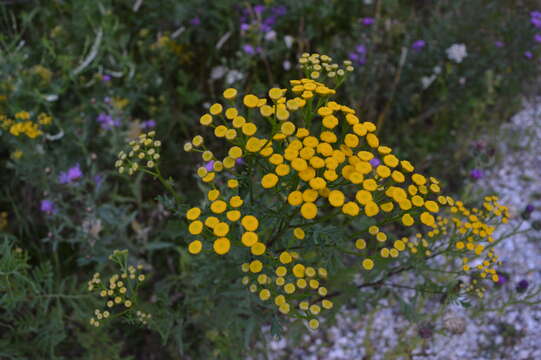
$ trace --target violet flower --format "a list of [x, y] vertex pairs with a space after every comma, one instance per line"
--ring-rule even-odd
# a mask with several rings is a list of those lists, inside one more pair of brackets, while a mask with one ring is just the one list
[[100, 126], [104, 129], [109, 130], [113, 128], [113, 127], [117, 127], [120, 126], [120, 121], [117, 119], [112, 119], [114, 118], [110, 115], [104, 113], [100, 113], [102, 114], [99, 114], [96, 120], [100, 123]]
[[378, 158], [373, 158], [368, 162], [374, 167], [380, 166], [381, 162]]
[[369, 26], [375, 23], [375, 19], [371, 17], [368, 17], [361, 19], [362, 24], [366, 26]]
[[470, 177], [475, 180], [478, 180], [484, 177], [484, 173], [483, 170], [479, 169], [472, 169], [470, 173]]
[[105, 83], [110, 81], [111, 80], [111, 76], [106, 74], [102, 76], [102, 81], [105, 82]]
[[253, 7], [254, 12], [259, 15], [259, 14], [263, 13], [264, 9], [265, 11], [265, 6], [263, 5], [257, 5]]
[[250, 55], [254, 55], [255, 53], [255, 49], [252, 45], [248, 44], [246, 44], [242, 46], [244, 52]]
[[360, 44], [360, 45], [356, 46], [355, 51], [348, 54], [348, 58], [352, 61], [358, 65], [364, 65], [366, 62], [366, 48], [364, 45]]
[[55, 208], [54, 202], [50, 200], [46, 199], [45, 199], [41, 201], [40, 208], [41, 211], [47, 214], [52, 214], [56, 211]]
[[67, 184], [75, 181], [82, 177], [83, 174], [78, 163], [76, 165], [68, 169], [68, 171], [59, 173], [59, 177], [58, 180], [60, 184]]
[[140, 126], [142, 129], [146, 129], [153, 128], [156, 126], [156, 122], [155, 121], [151, 119], [151, 120], [144, 121]]
[[214, 166], [213, 168], [215, 162], [216, 161], [212, 160], [208, 162], [207, 162], [204, 166], [207, 171], [212, 171], [214, 170]]
[[508, 282], [509, 279], [508, 276], [502, 273], [497, 273], [498, 277], [498, 281], [495, 283], [500, 286], [501, 286]]
[[199, 17], [197, 16], [193, 18], [189, 21], [190, 25], [195, 26], [199, 26], [201, 23], [201, 21]]
[[272, 11], [274, 15], [279, 16], [285, 16], [287, 13], [287, 7], [284, 5], [280, 5], [272, 8]]
[[500, 41], [495, 41], [494, 45], [498, 48], [501, 48], [505, 46], [504, 42]]
[[533, 57], [533, 53], [530, 51], [526, 51], [525, 53], [524, 51], [524, 56], [528, 59], [532, 59]]
[[416, 40], [411, 46], [413, 50], [418, 51], [422, 50], [425, 47], [426, 43], [424, 40]]
[[534, 37], [535, 42], [540, 43], [541, 43], [541, 34], [535, 34]]
[[515, 288], [518, 293], [525, 293], [529, 286], [529, 284], [528, 280], [524, 279], [520, 281], [519, 281]]

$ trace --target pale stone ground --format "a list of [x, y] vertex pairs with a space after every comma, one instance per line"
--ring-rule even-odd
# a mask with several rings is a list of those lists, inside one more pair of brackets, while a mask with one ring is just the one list
[[[335, 325], [322, 324], [318, 332], [306, 332], [301, 343], [293, 342], [290, 337], [277, 340], [271, 340], [259, 358], [278, 359], [323, 359], [327, 360], [378, 359], [479, 360], [491, 359], [534, 360], [541, 359], [541, 305], [513, 305], [501, 312], [493, 312], [475, 317], [468, 315], [460, 306], [454, 306], [441, 318], [433, 323], [435, 331], [429, 339], [423, 341], [418, 335], [419, 327], [408, 322], [399, 312], [395, 304], [377, 309], [371, 314], [360, 315], [356, 310], [342, 309]], [[498, 193], [503, 203], [509, 206], [514, 219], [498, 231], [502, 234], [530, 229], [533, 221], [541, 219], [541, 98], [535, 103], [525, 103], [524, 109], [500, 129], [498, 152], [501, 156], [501, 161], [486, 171], [485, 177], [470, 186], [473, 192]], [[530, 291], [541, 285], [541, 231], [531, 230], [513, 236], [498, 245], [496, 250], [503, 262], [499, 270], [509, 274], [509, 279], [500, 290], [496, 290], [488, 302], [489, 307], [493, 308], [511, 296], [522, 298], [514, 289], [521, 279], [528, 279]], [[453, 335], [448, 329], [453, 321], [467, 325], [463, 334]], [[519, 216], [528, 203], [536, 207], [529, 220], [525, 221]], [[413, 344], [412, 356], [400, 355], [403, 344]], [[536, 296], [534, 300], [541, 301], [540, 296]], [[430, 304], [425, 310], [430, 311]]]

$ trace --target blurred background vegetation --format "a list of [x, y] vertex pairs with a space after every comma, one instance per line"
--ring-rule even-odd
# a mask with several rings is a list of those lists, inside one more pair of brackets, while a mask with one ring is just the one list
[[[254, 319], [240, 284], [232, 285], [235, 274], [221, 274], [214, 263], [203, 268], [193, 263], [182, 247], [186, 233], [177, 209], [167, 207], [167, 199], [158, 200], [159, 185], [147, 177], [125, 178], [114, 171], [113, 162], [127, 139], [154, 127], [163, 143], [162, 170], [177, 180], [176, 188], [193, 205], [200, 195], [194, 171], [200, 164], [181, 150], [183, 143], [203, 131], [198, 121], [206, 106], [229, 87], [258, 94], [275, 85], [285, 87], [289, 79], [301, 76], [295, 60], [304, 52], [326, 53], [337, 60], [352, 59], [356, 68], [339, 92], [364, 119], [378, 124], [381, 137], [401, 157], [412, 160], [420, 170], [440, 177], [450, 192], [458, 193], [471, 174], [495, 157], [489, 135], [521, 107], [522, 96], [538, 84], [540, 39], [535, 38], [537, 23], [529, 13], [535, 9], [536, 1], [496, 0], [415, 0], [235, 1], [113, 0], [31, 1], [0, 1], [0, 219], [1, 258], [0, 263], [0, 357], [20, 359], [41, 358], [143, 359], [239, 357], [256, 338], [261, 324]], [[103, 329], [92, 329], [87, 321], [97, 301], [86, 292], [86, 283], [96, 271], [114, 271], [107, 258], [114, 249], [129, 249], [132, 263], [142, 264], [150, 276], [141, 290], [144, 308], [155, 317], [148, 327], [129, 326], [135, 319], [115, 323]], [[81, 173], [66, 184], [61, 176], [77, 166]], [[464, 44], [466, 52], [458, 58], [447, 51], [454, 45]], [[11, 128], [21, 122], [18, 133]]]

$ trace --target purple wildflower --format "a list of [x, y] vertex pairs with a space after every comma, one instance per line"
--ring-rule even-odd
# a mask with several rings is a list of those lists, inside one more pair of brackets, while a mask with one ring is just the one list
[[426, 43], [424, 40], [416, 40], [411, 46], [413, 50], [418, 51], [422, 50], [425, 47]]
[[534, 11], [530, 12], [531, 19], [532, 18], [541, 18], [541, 12], [539, 11]]
[[68, 171], [60, 173], [59, 176], [59, 180], [58, 180], [60, 184], [65, 184], [70, 183], [79, 179], [83, 174], [78, 163], [76, 165], [68, 169]]
[[533, 53], [530, 51], [526, 51], [525, 53], [524, 51], [524, 56], [528, 59], [532, 59], [533, 57]]
[[354, 52], [350, 52], [348, 56], [350, 60], [357, 64], [358, 65], [364, 65], [366, 62], [366, 47], [361, 44], [357, 46], [356, 47]]
[[272, 8], [272, 13], [277, 16], [282, 16], [286, 15], [287, 11], [287, 7], [283, 5], [279, 5]]
[[201, 23], [201, 21], [199, 17], [197, 16], [193, 18], [189, 21], [190, 25], [195, 26], [199, 26]]
[[49, 215], [55, 212], [55, 209], [54, 202], [50, 200], [46, 199], [45, 199], [41, 201], [41, 205], [40, 206], [41, 211]]
[[243, 45], [243, 51], [246, 53], [250, 55], [254, 55], [255, 53], [255, 49], [252, 45], [248, 44], [244, 44], [246, 45]]
[[248, 23], [241, 23], [241, 26], [240, 27], [241, 31], [245, 31], [249, 30], [250, 26]]
[[528, 204], [525, 209], [526, 212], [528, 213], [532, 213], [535, 209], [535, 208], [532, 204]]
[[509, 279], [507, 275], [502, 273], [497, 273], [498, 277], [498, 282], [497, 280], [496, 284], [501, 286], [508, 282]]
[[541, 28], [541, 18], [531, 18], [530, 21], [535, 27], [540, 28]]
[[212, 171], [214, 170], [214, 166], [213, 168], [215, 161], [213, 160], [210, 161], [205, 164], [205, 169], [208, 171]]
[[111, 76], [106, 74], [102, 76], [102, 81], [105, 82], [109, 82], [111, 80]]
[[236, 165], [243, 165], [245, 162], [243, 158], [237, 158], [235, 161]]
[[541, 34], [535, 34], [534, 39], [537, 43], [541, 43]]
[[475, 180], [478, 180], [484, 177], [484, 173], [483, 170], [479, 169], [472, 169], [470, 173], [470, 177]]
[[151, 120], [144, 121], [140, 126], [142, 129], [146, 129], [153, 128], [156, 126], [156, 122], [155, 121], [151, 119]]
[[103, 113], [102, 113], [100, 114], [99, 114], [96, 120], [100, 123], [100, 126], [104, 129], [108, 130], [114, 128], [112, 127], [116, 127], [120, 126], [120, 121], [117, 119], [113, 119], [113, 117], [107, 114]]
[[500, 41], [495, 41], [494, 45], [498, 48], [501, 48], [505, 46], [504, 42]]
[[522, 279], [524, 280], [519, 281], [515, 288], [518, 293], [523, 293], [527, 290], [529, 286], [529, 282], [525, 279]]
[[253, 7], [254, 12], [259, 15], [260, 14], [265, 10], [265, 6], [263, 5], [257, 5]]
[[375, 23], [375, 19], [371, 17], [366, 17], [362, 19], [361, 20], [362, 24], [366, 26], [369, 26]]
[[380, 166], [381, 162], [378, 158], [373, 158], [368, 162], [374, 167]]
[[104, 176], [99, 174], [98, 174], [93, 177], [93, 180], [96, 185], [96, 187], [99, 187], [103, 181], [104, 180]]

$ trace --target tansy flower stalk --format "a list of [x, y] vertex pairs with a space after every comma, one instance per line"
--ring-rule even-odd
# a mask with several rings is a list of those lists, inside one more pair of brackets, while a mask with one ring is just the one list
[[[185, 214], [189, 235], [188, 253], [218, 260], [225, 256], [231, 256], [244, 273], [241, 280], [261, 303], [291, 317], [308, 321], [309, 327], [318, 328], [317, 317], [322, 311], [333, 308], [327, 265], [331, 256], [353, 258], [365, 275], [382, 274], [382, 278], [399, 273], [396, 269], [408, 262], [425, 262], [437, 255], [463, 259], [462, 273], [469, 271], [473, 262], [481, 277], [499, 281], [494, 268], [499, 260], [490, 246], [497, 223], [507, 221], [508, 211], [493, 197], [487, 197], [482, 208], [470, 208], [441, 192], [440, 183], [436, 178], [422, 174], [408, 161], [380, 142], [373, 122], [363, 121], [353, 109], [334, 100], [335, 90], [315, 79], [332, 80], [338, 87], [352, 67], [350, 63], [344, 63], [345, 69], [340, 69], [327, 55], [303, 54], [299, 61], [307, 77], [290, 81], [290, 88], [272, 88], [262, 96], [251, 94], [240, 96], [238, 90], [231, 88], [223, 92], [224, 101], [215, 103], [199, 119], [200, 124], [211, 129], [214, 136], [225, 148], [225, 157], [221, 158], [205, 146], [209, 142], [200, 134], [185, 145], [185, 151], [198, 151], [205, 163], [213, 161], [211, 169], [200, 167], [196, 172], [207, 188], [205, 205], [191, 207]], [[244, 170], [234, 170], [235, 161], [242, 157], [248, 162]], [[123, 161], [116, 167], [125, 167]]]
[[[141, 273], [142, 265], [135, 267], [128, 264], [128, 250], [115, 250], [109, 259], [120, 267], [120, 271], [109, 278], [108, 281], [102, 280], [101, 273], [95, 273], [92, 278], [88, 283], [88, 290], [97, 294], [103, 301], [103, 305], [102, 309], [95, 309], [94, 314], [89, 321], [92, 326], [99, 327], [104, 321], [120, 317], [137, 309], [137, 292], [140, 285], [145, 279], [145, 275]], [[137, 310], [137, 318], [145, 325], [150, 315], [141, 316], [141, 311]]]

